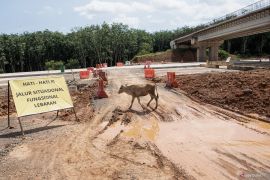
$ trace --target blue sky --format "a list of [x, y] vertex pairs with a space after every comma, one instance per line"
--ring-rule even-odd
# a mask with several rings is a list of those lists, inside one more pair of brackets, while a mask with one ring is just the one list
[[0, 0], [0, 33], [22, 33], [26, 31], [30, 32], [48, 29], [53, 31], [70, 32], [73, 27], [81, 27], [92, 24], [100, 24], [105, 21], [109, 23], [116, 22], [121, 22], [130, 26], [130, 27], [144, 29], [150, 32], [162, 30], [169, 30], [186, 25], [190, 25], [191, 26], [207, 22], [216, 17], [224, 15], [255, 2], [255, 0], [136, 0], [132, 1], [124, 0]]

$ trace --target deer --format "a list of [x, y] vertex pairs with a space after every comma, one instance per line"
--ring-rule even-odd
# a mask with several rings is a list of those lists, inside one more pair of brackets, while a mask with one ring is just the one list
[[[134, 99], [137, 98], [138, 102], [141, 106], [144, 110], [144, 108], [140, 101], [140, 97], [145, 96], [146, 96], [149, 94], [151, 98], [147, 105], [147, 107], [149, 106], [153, 99], [155, 99], [156, 103], [156, 105], [155, 109], [157, 109], [158, 105], [158, 99], [159, 97], [156, 84], [155, 85], [151, 84], [146, 84], [144, 85], [121, 85], [120, 90], [119, 88], [118, 94], [125, 93], [132, 96], [131, 104], [129, 107], [129, 109], [131, 109], [133, 105]], [[156, 95], [155, 93], [156, 90]]]

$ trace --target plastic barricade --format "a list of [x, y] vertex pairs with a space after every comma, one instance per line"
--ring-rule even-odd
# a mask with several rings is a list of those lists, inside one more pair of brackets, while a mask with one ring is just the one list
[[155, 70], [150, 68], [148, 69], [144, 69], [145, 78], [155, 78]]
[[96, 69], [99, 69], [103, 67], [102, 64], [96, 64]]
[[117, 64], [117, 67], [121, 67], [125, 65], [121, 62], [117, 62], [116, 66]]
[[88, 71], [80, 71], [80, 79], [88, 79], [90, 74], [90, 72]]
[[108, 67], [108, 64], [107, 63], [103, 63], [103, 67], [106, 68]]

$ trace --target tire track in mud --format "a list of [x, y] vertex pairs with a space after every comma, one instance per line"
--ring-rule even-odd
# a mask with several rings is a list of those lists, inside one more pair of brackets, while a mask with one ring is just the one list
[[[242, 153], [238, 154], [242, 157], [238, 157], [234, 154], [228, 152], [222, 151], [218, 149], [213, 150], [222, 156], [223, 157], [219, 157], [216, 161], [212, 161], [224, 169], [229, 174], [233, 177], [239, 176], [240, 175], [236, 173], [242, 172], [240, 173], [248, 173], [252, 172], [255, 173], [266, 172], [269, 170], [269, 166], [253, 158], [246, 155], [247, 154]], [[254, 164], [257, 164], [261, 166], [257, 166]]]
[[254, 158], [247, 155], [248, 154], [240, 153], [241, 155], [247, 159], [249, 159], [249, 160], [258, 164], [266, 168], [270, 169], [270, 166], [267, 165], [259, 161]]
[[176, 167], [178, 166], [172, 162], [166, 157], [165, 157], [156, 145], [152, 143], [147, 144], [147, 150], [148, 148], [157, 159], [158, 164], [160, 168], [164, 168], [165, 164], [167, 164], [173, 170], [174, 174], [174, 178], [178, 179], [182, 177], [184, 177], [186, 179], [195, 179], [195, 178], [187, 174], [184, 169]]
[[[270, 132], [263, 131], [260, 129], [253, 128], [247, 125], [255, 119], [253, 119], [244, 115], [238, 114], [233, 113], [235, 112], [230, 112], [230, 110], [222, 109], [213, 105], [209, 104], [206, 104], [202, 102], [198, 102], [200, 105], [201, 103], [201, 108], [206, 112], [217, 117], [221, 120], [228, 121], [232, 121], [232, 120], [239, 125], [240, 125], [246, 128], [256, 132], [262, 134], [270, 136]], [[210, 107], [203, 107], [206, 105]], [[203, 104], [204, 106], [202, 106]]]
[[157, 115], [159, 117], [161, 121], [166, 122], [170, 122], [174, 121], [169, 110], [167, 110], [165, 106], [160, 104], [156, 110], [154, 111], [152, 111], [151, 115], [154, 115], [157, 119]]
[[[117, 155], [110, 152], [110, 149], [107, 150], [107, 151], [98, 147], [92, 142], [93, 143], [91, 143], [93, 147], [97, 150], [110, 156], [116, 159], [121, 159], [119, 160], [125, 161], [131, 163], [135, 165], [142, 166], [146, 166], [152, 168], [153, 168], [152, 166], [144, 164], [144, 163], [137, 162], [129, 159], [128, 158]], [[111, 144], [111, 142], [108, 144], [107, 145], [105, 141], [104, 140], [104, 144], [106, 144], [106, 146], [111, 146], [111, 147], [115, 145], [116, 144], [118, 144], [116, 143], [122, 140], [119, 139], [121, 133], [118, 134], [119, 136], [116, 136], [112, 142]]]
[[[163, 116], [163, 114], [166, 114], [168, 118], [169, 116], [169, 121], [175, 121], [174, 119], [182, 120], [183, 119], [191, 119], [191, 115], [198, 119], [208, 115], [205, 113], [201, 106], [198, 106], [196, 102], [188, 103], [187, 104], [185, 98], [187, 98], [184, 93], [181, 93], [173, 89], [171, 89], [158, 85], [160, 92], [165, 96], [162, 96], [166, 98], [161, 97], [160, 101], [161, 111], [163, 112], [158, 115]], [[178, 98], [182, 98], [182, 105], [181, 102]]]
[[117, 143], [117, 141], [119, 141], [121, 134], [125, 131], [121, 130], [110, 142], [105, 145], [107, 146], [111, 146]]
[[[196, 179], [191, 176], [187, 174], [184, 170], [179, 168], [161, 153], [161, 152], [157, 147], [157, 146], [151, 143], [147, 142], [145, 146], [139, 145], [138, 143], [132, 144], [133, 149], [137, 149], [145, 151], [151, 154], [156, 160], [156, 164], [158, 165], [148, 165], [148, 164], [135, 161], [126, 157], [120, 156], [108, 150], [110, 152], [108, 152], [97, 147], [94, 143], [92, 144], [97, 150], [106, 154], [118, 160], [124, 161], [135, 165], [140, 167], [142, 166], [155, 170], [167, 171], [168, 167], [172, 173], [172, 178], [175, 179]], [[122, 141], [118, 139], [121, 133], [119, 133], [113, 141], [114, 142], [106, 145], [108, 146], [112, 146], [117, 145], [117, 142], [121, 142]], [[129, 144], [133, 142], [128, 142]], [[136, 153], [131, 153], [134, 154]]]
[[[179, 92], [175, 90], [170, 90], [170, 92], [172, 92], [177, 95], [183, 96], [183, 93], [188, 99], [192, 100], [195, 105], [193, 106], [199, 107], [203, 110], [201, 111], [189, 105], [187, 105], [188, 107], [195, 111], [195, 109], [199, 113], [201, 113], [206, 116], [216, 116], [218, 119], [226, 121], [233, 121], [238, 124], [246, 128], [261, 134], [265, 135], [270, 136], [270, 132], [265, 131], [260, 128], [261, 129], [251, 127], [250, 128], [249, 123], [253, 121], [254, 119], [257, 120], [256, 118], [250, 117], [243, 114], [238, 114], [234, 112], [229, 109], [223, 109], [219, 107], [209, 104], [202, 102], [197, 99], [190, 96], [186, 93], [180, 90], [178, 90], [182, 92]], [[200, 115], [195, 113], [194, 115], [197, 117], [201, 117]], [[202, 113], [202, 111], [206, 112], [206, 114], [204, 113]]]
[[[192, 179], [192, 177], [186, 174], [183, 169], [180, 169], [174, 164], [165, 157], [157, 147], [157, 146], [152, 143], [148, 141], [142, 145], [137, 142], [133, 140], [130, 140], [126, 142], [125, 138], [121, 140], [121, 137], [125, 130], [121, 130], [112, 140], [107, 143], [104, 141], [102, 142], [106, 144], [106, 148], [98, 147], [96, 146], [94, 141], [92, 141], [92, 146], [96, 148], [97, 150], [107, 154], [108, 155], [113, 158], [133, 164], [140, 167], [143, 166], [153, 169], [158, 169], [165, 172], [169, 169], [172, 173], [172, 179]], [[102, 134], [112, 126], [115, 122], [121, 121], [121, 125], [128, 126], [131, 120], [134, 115], [131, 110], [126, 111], [122, 111], [119, 107], [116, 107], [113, 112], [110, 118], [106, 117], [105, 119], [109, 119], [107, 125], [96, 135], [94, 140], [98, 139], [102, 141], [98, 136]], [[124, 145], [125, 148], [133, 149], [133, 155], [136, 154], [136, 151], [142, 151], [149, 154], [156, 159], [156, 165], [148, 165], [150, 164], [140, 162], [128, 157], [129, 154], [123, 153], [121, 146], [123, 143], [128, 145], [129, 147], [126, 147], [127, 145]], [[156, 121], [167, 121], [164, 116], [160, 116], [162, 112], [158, 113], [154, 112], [144, 115], [144, 118], [150, 118], [153, 114]], [[116, 153], [120, 153], [121, 151], [121, 156]], [[136, 118], [132, 120], [136, 120]], [[117, 152], [114, 151], [117, 150]]]
[[[94, 137], [95, 138], [97, 138], [98, 135], [102, 134], [111, 126], [118, 121], [124, 118], [121, 116], [125, 115], [120, 109], [119, 107], [116, 107], [112, 112], [111, 116], [109, 116], [110, 114], [110, 110], [106, 111], [108, 112], [102, 113], [104, 114], [100, 119], [99, 123], [102, 122], [106, 122], [104, 121], [108, 120], [108, 122], [104, 128], [102, 130], [98, 131]], [[125, 119], [126, 121], [126, 118]]]
[[218, 107], [214, 107], [214, 110], [219, 113], [222, 114], [224, 115], [222, 116], [226, 116], [230, 118], [230, 120], [235, 120], [236, 123], [246, 128], [261, 134], [265, 135], [270, 136], [270, 133], [265, 131], [263, 131], [259, 129], [253, 128], [248, 126], [248, 122], [249, 124], [252, 120], [248, 117], [237, 115], [226, 110], [219, 109]]

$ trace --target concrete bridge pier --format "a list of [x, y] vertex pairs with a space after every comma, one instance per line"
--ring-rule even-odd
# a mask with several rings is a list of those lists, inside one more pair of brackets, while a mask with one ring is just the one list
[[197, 47], [197, 61], [200, 62], [205, 62], [206, 60], [206, 46], [200, 45], [202, 46]]
[[209, 50], [209, 61], [218, 61], [218, 57], [219, 45], [212, 45]]
[[[196, 48], [197, 46], [197, 61], [200, 62], [204, 62], [208, 59], [210, 61], [218, 61], [218, 56], [219, 46], [225, 41], [208, 41], [206, 42], [198, 42]], [[209, 56], [207, 59], [206, 53], [206, 49], [209, 48]]]

